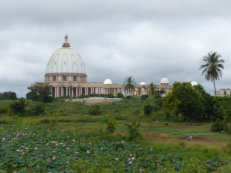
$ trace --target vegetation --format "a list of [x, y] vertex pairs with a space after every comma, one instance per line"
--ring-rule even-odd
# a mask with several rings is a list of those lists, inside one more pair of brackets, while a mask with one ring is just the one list
[[176, 82], [173, 86], [172, 92], [167, 95], [166, 99], [163, 103], [164, 106], [171, 111], [180, 118], [185, 121], [186, 120], [190, 121], [195, 120], [207, 120], [217, 111], [214, 111], [214, 103], [211, 97], [206, 93], [201, 85], [196, 86], [192, 86], [191, 83], [183, 82], [184, 83]]
[[216, 97], [216, 89], [215, 80], [219, 80], [222, 76], [222, 69], [224, 69], [224, 67], [223, 65], [225, 61], [222, 58], [221, 60], [221, 55], [220, 55], [215, 52], [211, 52], [207, 54], [209, 55], [203, 57], [203, 61], [204, 63], [200, 68], [202, 71], [202, 75], [205, 75], [205, 79], [209, 81], [212, 81], [214, 86], [214, 94]]
[[90, 107], [89, 111], [88, 111], [90, 115], [100, 115], [101, 114], [100, 107], [98, 105], [94, 105]]
[[26, 103], [25, 99], [22, 98], [17, 101], [11, 103], [10, 106], [10, 110], [15, 114], [21, 114], [22, 115], [25, 111]]
[[132, 76], [131, 76], [127, 78], [126, 78], [124, 82], [125, 88], [125, 92], [130, 96], [132, 96], [135, 89], [135, 85], [134, 87], [135, 83], [135, 82]]
[[[133, 97], [129, 99], [124, 99], [120, 102], [110, 103], [102, 103], [94, 105], [86, 105], [76, 102], [64, 102], [64, 98], [56, 98], [53, 102], [45, 103], [30, 100], [4, 101], [0, 101], [0, 114], [1, 118], [0, 123], [0, 172], [62, 172], [66, 171], [72, 172], [76, 171], [81, 172], [146, 172], [229, 172], [231, 165], [231, 159], [230, 155], [231, 151], [230, 121], [231, 113], [231, 98], [227, 97], [222, 98], [210, 96], [200, 85], [193, 86], [189, 83], [175, 83], [172, 93], [168, 94], [166, 98], [163, 98], [158, 95], [150, 96]], [[23, 114], [19, 111], [13, 112], [12, 104], [17, 110], [19, 102], [23, 102]], [[151, 111], [149, 115], [145, 115], [145, 105], [149, 105]], [[193, 141], [187, 141], [188, 136], [192, 136]], [[202, 114], [197, 115], [198, 108]], [[199, 103], [199, 105], [192, 106], [190, 105]], [[155, 110], [153, 112], [153, 103]], [[191, 119], [193, 122], [188, 123]]]
[[144, 112], [146, 115], [150, 115], [153, 111], [153, 107], [149, 104], [145, 104], [147, 105], [144, 105]]
[[17, 98], [16, 93], [11, 91], [6, 92], [0, 93], [0, 100], [16, 100]]
[[118, 124], [115, 119], [113, 119], [107, 116], [103, 116], [102, 119], [102, 123], [106, 125], [106, 128], [108, 132], [113, 133], [114, 133], [115, 129], [118, 125]]
[[28, 94], [27, 92], [26, 98], [29, 99], [33, 100], [34, 101], [51, 102], [53, 101], [53, 97], [51, 97], [51, 86], [47, 85], [49, 84], [38, 83], [33, 86], [27, 88], [31, 91]]
[[[15, 171], [20, 172], [74, 172], [135, 172], [189, 172], [187, 171], [213, 172], [226, 163], [217, 157], [218, 153], [217, 152], [200, 149], [196, 150], [191, 148], [190, 153], [197, 153], [197, 157], [193, 156], [186, 156], [190, 159], [186, 159], [181, 153], [186, 149], [173, 147], [175, 149], [164, 149], [158, 148], [142, 147], [138, 144], [126, 142], [120, 136], [114, 136], [113, 140], [102, 139], [88, 135], [87, 133], [81, 134], [74, 132], [66, 132], [55, 129], [51, 129], [44, 127], [33, 127], [21, 128], [18, 126], [9, 127], [4, 125], [4, 130], [0, 130], [1, 141], [0, 146], [0, 166], [2, 171], [11, 172]], [[176, 149], [181, 152], [177, 153], [173, 153]]]

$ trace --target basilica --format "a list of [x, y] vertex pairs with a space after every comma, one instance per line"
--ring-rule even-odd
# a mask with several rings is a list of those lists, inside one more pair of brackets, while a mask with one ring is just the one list
[[[45, 83], [50, 85], [52, 89], [51, 93], [53, 97], [67, 97], [65, 96], [78, 97], [84, 95], [92, 95], [111, 94], [115, 96], [119, 93], [121, 93], [126, 96], [132, 93], [125, 90], [125, 85], [117, 83], [113, 83], [111, 79], [105, 79], [104, 82], [97, 82], [91, 83], [87, 82], [87, 75], [85, 69], [85, 65], [81, 57], [70, 45], [68, 41], [68, 36], [66, 33], [65, 37], [65, 41], [62, 46], [62, 47], [58, 49], [53, 53], [48, 62], [45, 75]], [[155, 85], [156, 90], [162, 91], [166, 94], [172, 90], [172, 86], [169, 83], [168, 79], [164, 76], [161, 80], [159, 85]], [[139, 95], [144, 95], [149, 93], [149, 85], [143, 82], [138, 83], [140, 84], [135, 84], [135, 91], [131, 94]]]

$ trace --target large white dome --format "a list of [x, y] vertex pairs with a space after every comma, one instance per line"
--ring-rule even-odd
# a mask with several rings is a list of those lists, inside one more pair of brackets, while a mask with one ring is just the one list
[[52, 54], [52, 55], [47, 65], [46, 72], [47, 73], [86, 73], [85, 70], [85, 66], [83, 61], [79, 54], [73, 49], [69, 47], [63, 47], [58, 49]]
[[62, 47], [58, 49], [54, 52], [49, 60], [48, 65], [47, 63], [46, 73], [86, 73], [85, 70], [85, 66], [83, 61], [79, 54], [74, 50], [75, 49], [70, 48], [70, 44], [68, 42], [68, 36], [66, 33], [65, 37], [65, 41]]
[[160, 82], [160, 84], [169, 84], [169, 82], [168, 78], [164, 77], [163, 77]]

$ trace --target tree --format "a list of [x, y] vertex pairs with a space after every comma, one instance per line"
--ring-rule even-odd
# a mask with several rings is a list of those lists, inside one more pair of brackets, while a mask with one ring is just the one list
[[10, 104], [10, 109], [13, 113], [18, 114], [23, 114], [25, 112], [26, 102], [24, 98], [23, 98], [19, 99], [19, 100], [14, 102]]
[[154, 97], [156, 92], [155, 89], [156, 88], [153, 83], [154, 82], [150, 83], [149, 88], [149, 95], [153, 97], [153, 112], [154, 110], [154, 101], [155, 101]]
[[0, 100], [16, 100], [17, 98], [17, 96], [15, 92], [7, 91], [9, 92], [6, 92], [0, 93]]
[[205, 63], [201, 65], [200, 70], [202, 70], [202, 75], [205, 75], [205, 79], [209, 81], [212, 81], [214, 86], [214, 93], [216, 97], [216, 89], [215, 80], [219, 80], [222, 76], [222, 69], [224, 69], [223, 63], [225, 63], [225, 62], [222, 58], [221, 60], [221, 55], [220, 55], [215, 52], [211, 52], [207, 54], [209, 55], [203, 57], [203, 62]]
[[127, 92], [129, 95], [132, 94], [132, 96], [135, 89], [135, 85], [134, 87], [135, 83], [135, 82], [133, 78], [132, 77], [131, 75], [130, 77], [126, 78], [124, 82], [126, 94]]
[[133, 79], [131, 75], [130, 77], [126, 78], [124, 82], [125, 88], [125, 92], [129, 94], [130, 98], [130, 105], [131, 103], [131, 98], [130, 93], [132, 96], [135, 89], [135, 85], [134, 87], [135, 83], [134, 79]]
[[191, 83], [185, 82], [182, 83], [178, 82], [174, 82], [172, 92], [167, 95], [165, 101], [164, 100], [163, 104], [165, 107], [173, 112], [177, 115], [182, 115], [184, 120], [200, 120], [204, 119], [205, 113], [205, 108], [203, 104], [202, 96], [197, 92], [197, 90], [192, 87]]
[[155, 94], [155, 88], [156, 88], [153, 83], [154, 82], [150, 83], [149, 88], [149, 94], [150, 96], [154, 96]]
[[32, 91], [30, 91], [30, 92], [26, 94], [27, 99], [30, 99], [36, 101], [48, 102], [52, 102], [53, 99], [51, 95], [51, 86], [45, 83], [36, 83], [36, 84], [30, 87], [27, 88]]

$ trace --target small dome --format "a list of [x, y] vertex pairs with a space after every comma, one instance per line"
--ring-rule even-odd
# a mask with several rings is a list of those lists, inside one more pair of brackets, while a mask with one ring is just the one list
[[106, 80], [105, 78], [104, 84], [112, 84], [112, 83], [111, 79], [107, 78]]
[[193, 86], [197, 85], [199, 84], [195, 81], [192, 81], [191, 84]]
[[168, 78], [164, 77], [163, 77], [160, 82], [160, 84], [169, 84], [169, 82]]
[[146, 83], [144, 82], [140, 82], [139, 85], [146, 85]]

